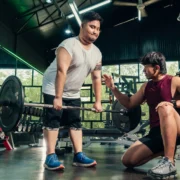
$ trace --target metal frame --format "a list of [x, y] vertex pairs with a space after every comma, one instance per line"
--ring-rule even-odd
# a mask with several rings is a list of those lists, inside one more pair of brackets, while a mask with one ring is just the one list
[[[23, 13], [17, 17], [16, 16], [16, 20], [20, 20], [24, 18], [29, 17], [25, 22], [16, 32], [17, 35], [24, 33], [29, 31], [46, 25], [52, 23], [54, 23], [57, 28], [59, 28], [57, 24], [56, 23], [57, 20], [63, 20], [63, 18], [64, 17], [60, 16], [57, 18], [53, 18], [52, 16], [55, 12], [59, 11], [60, 14], [61, 12], [60, 8], [68, 1], [66, 0], [61, 0], [56, 2], [56, 0], [53, 0], [53, 3], [47, 5], [42, 2], [42, 0], [37, 0], [39, 1], [41, 5], [36, 6], [34, 2], [34, 8], [32, 8]], [[36, 20], [38, 25], [30, 28], [28, 28], [25, 30], [23, 30], [26, 26], [28, 23], [34, 16], [36, 16]], [[46, 14], [47, 12], [47, 17], [43, 19], [40, 23], [39, 18], [38, 12], [43, 11], [41, 10], [45, 10]], [[51, 7], [54, 6], [56, 7], [56, 11], [55, 9], [51, 14], [48, 10], [49, 7]], [[50, 21], [46, 21], [50, 18], [52, 19]], [[61, 3], [60, 5], [57, 3]]]
[[[66, 20], [68, 21], [65, 17], [64, 13], [61, 10], [61, 8], [69, 1], [67, 0], [53, 0], [53, 3], [51, 4], [47, 4], [42, 1], [43, 0], [38, 0], [40, 4], [41, 5], [35, 5], [35, 1], [33, 0], [34, 7], [29, 9], [23, 13], [19, 15], [15, 18], [16, 21], [21, 20], [28, 17], [28, 18], [21, 27], [18, 28], [18, 30], [16, 30], [15, 34], [19, 35], [25, 33], [34, 29], [36, 29], [49, 24], [54, 23], [54, 25], [58, 28], [59, 28], [56, 22], [56, 21], [61, 20]], [[30, 20], [36, 16], [36, 21], [38, 25], [30, 28], [25, 28]], [[46, 17], [40, 22], [39, 14], [38, 13], [43, 10], [45, 10], [47, 17]], [[57, 7], [56, 8], [53, 12], [50, 13], [47, 9], [53, 6]], [[59, 16], [58, 18], [54, 18], [52, 17], [58, 10]], [[77, 7], [79, 8], [89, 0], [85, 0]], [[92, 1], [90, 0], [90, 4], [92, 5]], [[51, 19], [49, 22], [48, 19], [51, 18]]]

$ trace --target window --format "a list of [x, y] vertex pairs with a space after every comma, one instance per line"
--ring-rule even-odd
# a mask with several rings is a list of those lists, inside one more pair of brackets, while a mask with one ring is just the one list
[[120, 65], [120, 73], [121, 75], [134, 76], [138, 76], [138, 64], [122, 64], [124, 65]]
[[44, 76], [36, 71], [34, 71], [33, 85], [36, 86], [42, 86], [43, 77]]
[[6, 78], [11, 75], [15, 75], [15, 69], [0, 69], [0, 85], [2, 85]]
[[177, 75], [176, 74], [179, 70], [178, 65], [178, 61], [171, 61], [173, 62], [168, 62], [166, 63], [167, 69], [167, 74], [173, 75]]
[[28, 85], [32, 85], [32, 69], [17, 69], [17, 77], [19, 77], [21, 81], [23, 86]]

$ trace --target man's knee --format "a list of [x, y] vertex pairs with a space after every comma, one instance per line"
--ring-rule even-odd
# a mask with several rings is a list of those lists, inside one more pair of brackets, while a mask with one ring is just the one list
[[136, 166], [136, 163], [134, 158], [132, 157], [128, 157], [130, 156], [126, 155], [126, 152], [121, 158], [122, 164], [127, 167], [130, 168], [132, 168]]
[[75, 122], [73, 122], [69, 124], [69, 128], [73, 130], [82, 130], [82, 126], [81, 122], [77, 121]]
[[59, 128], [55, 128], [43, 126], [42, 129], [48, 131], [59, 131]]
[[174, 110], [175, 109], [171, 106], [169, 105], [162, 105], [164, 106], [160, 106], [157, 111], [158, 111], [158, 113], [162, 118], [162, 116], [167, 117], [172, 115]]

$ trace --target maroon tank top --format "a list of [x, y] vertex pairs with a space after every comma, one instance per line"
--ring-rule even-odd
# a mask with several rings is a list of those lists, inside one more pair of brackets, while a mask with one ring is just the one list
[[155, 108], [159, 103], [163, 101], [168, 101], [169, 103], [172, 99], [171, 90], [171, 85], [172, 77], [174, 76], [166, 75], [164, 78], [157, 82], [152, 81], [152, 80], [148, 82], [145, 89], [144, 98], [149, 106], [150, 126], [151, 128], [159, 126], [160, 124], [158, 113], [156, 112]]

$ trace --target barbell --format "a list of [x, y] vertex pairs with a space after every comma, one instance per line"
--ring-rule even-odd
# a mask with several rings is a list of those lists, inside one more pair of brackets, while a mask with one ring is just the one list
[[[25, 103], [24, 100], [24, 92], [22, 84], [19, 78], [15, 76], [10, 76], [5, 79], [5, 80], [2, 85], [0, 92], [0, 126], [4, 132], [6, 132], [13, 131], [17, 126], [20, 120], [23, 113], [24, 107], [38, 107], [49, 108], [53, 108], [53, 105], [47, 104], [29, 103]], [[127, 128], [128, 127], [121, 124], [128, 124], [129, 130], [131, 130], [133, 126], [131, 125], [136, 123], [136, 127], [139, 123], [141, 118], [139, 116], [141, 116], [141, 113], [138, 107], [138, 111], [132, 112], [134, 111], [128, 111], [126, 108], [122, 107], [120, 109], [116, 102], [116, 106], [114, 106], [114, 110], [104, 110], [101, 112], [114, 113], [118, 115], [111, 119], [115, 122], [119, 121], [119, 127], [116, 127], [122, 130], [122, 129], [126, 127]], [[81, 110], [91, 111], [95, 112], [95, 109], [93, 108], [78, 107], [72, 106], [62, 106], [62, 109]], [[138, 113], [138, 117], [136, 121], [133, 120], [133, 117]], [[124, 120], [124, 117], [126, 117], [126, 120]]]

